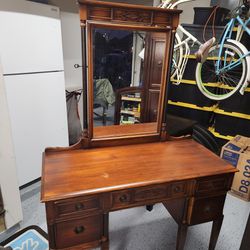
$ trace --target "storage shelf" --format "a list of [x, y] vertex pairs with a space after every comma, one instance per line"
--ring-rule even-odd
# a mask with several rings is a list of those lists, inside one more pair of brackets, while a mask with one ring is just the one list
[[125, 114], [132, 115], [137, 118], [140, 118], [140, 113], [138, 112], [125, 110], [121, 110], [120, 112], [121, 114]]
[[122, 96], [121, 100], [124, 101], [128, 101], [141, 102], [141, 98], [131, 97]]
[[[179, 82], [185, 84], [197, 85], [196, 81], [195, 80], [191, 80], [183, 79], [179, 81], [176, 79], [171, 78], [171, 80], [170, 78], [171, 82]], [[232, 89], [232, 87], [227, 87], [226, 85], [222, 85], [218, 87], [218, 85], [217, 87], [218, 83], [206, 83], [208, 84], [204, 84], [204, 86], [209, 87], [216, 87], [226, 89]], [[245, 90], [245, 92], [250, 92], [250, 87], [247, 87]]]
[[227, 135], [226, 137], [226, 135], [222, 135], [215, 131], [215, 128], [211, 127], [209, 127], [208, 130], [216, 137], [221, 139], [228, 140], [228, 141], [234, 138], [234, 136]]
[[223, 115], [235, 117], [245, 119], [250, 120], [250, 115], [248, 114], [241, 113], [237, 112], [231, 112], [225, 111], [219, 108], [215, 108], [214, 113]]
[[217, 106], [218, 105], [214, 105], [210, 107], [205, 107], [207, 106], [202, 107], [196, 106], [198, 105], [182, 102], [174, 102], [170, 100], [169, 99], [168, 104], [182, 107], [194, 109], [199, 110], [211, 112], [215, 110]]

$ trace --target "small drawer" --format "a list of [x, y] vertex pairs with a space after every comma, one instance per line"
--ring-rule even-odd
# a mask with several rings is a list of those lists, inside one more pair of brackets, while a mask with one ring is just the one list
[[57, 217], [60, 217], [70, 215], [75, 213], [79, 213], [93, 211], [100, 209], [100, 201], [98, 197], [91, 197], [87, 198], [78, 198], [61, 201], [55, 202], [56, 212]]
[[213, 178], [208, 178], [202, 179], [197, 181], [196, 190], [196, 194], [207, 194], [208, 192], [211, 193], [215, 193], [219, 191], [226, 191], [228, 190], [229, 176], [228, 176], [222, 175], [224, 176]]
[[123, 207], [123, 206], [125, 207], [131, 203], [132, 201], [132, 195], [131, 191], [120, 191], [116, 192], [113, 192], [112, 195], [112, 207], [117, 208]]
[[214, 220], [222, 216], [225, 199], [225, 195], [221, 196], [212, 197], [200, 198], [196, 198], [194, 199], [192, 211], [190, 220], [190, 224], [197, 224]]
[[181, 196], [182, 197], [187, 194], [187, 182], [174, 182], [176, 183], [172, 183], [170, 187], [170, 196], [173, 197], [177, 197]]
[[135, 202], [146, 201], [161, 199], [167, 198], [168, 197], [167, 186], [166, 184], [162, 185], [157, 185], [149, 188], [149, 187], [137, 189], [135, 192], [134, 196], [134, 200]]
[[76, 245], [90, 242], [98, 240], [100, 240], [102, 236], [103, 232], [103, 219], [102, 215], [96, 215], [90, 217], [74, 220], [72, 220], [55, 224], [55, 234], [56, 248], [60, 249], [63, 248], [71, 247]]

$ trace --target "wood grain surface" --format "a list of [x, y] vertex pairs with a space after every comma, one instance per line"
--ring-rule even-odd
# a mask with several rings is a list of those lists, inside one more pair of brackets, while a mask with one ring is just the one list
[[48, 153], [44, 153], [43, 164], [42, 186], [41, 199], [43, 201], [56, 200], [68, 198], [80, 195], [92, 194], [142, 186], [201, 177], [206, 176], [229, 173], [234, 173], [236, 169], [196, 142], [190, 139], [167, 142], [161, 142], [113, 147], [68, 151], [70, 152]]

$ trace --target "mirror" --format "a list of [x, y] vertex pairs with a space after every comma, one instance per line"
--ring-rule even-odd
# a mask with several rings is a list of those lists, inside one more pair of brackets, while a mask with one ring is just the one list
[[[106, 27], [98, 25], [92, 25], [90, 31], [91, 37], [90, 41], [91, 49], [90, 65], [92, 74], [91, 78], [93, 94], [92, 113], [90, 117], [93, 128], [93, 138], [107, 137], [114, 137], [126, 135], [134, 135], [148, 133], [157, 133], [157, 125], [160, 108], [160, 102], [162, 66], [164, 58], [165, 52], [166, 33], [137, 30], [129, 30]], [[160, 38], [156, 42], [156, 37]]]

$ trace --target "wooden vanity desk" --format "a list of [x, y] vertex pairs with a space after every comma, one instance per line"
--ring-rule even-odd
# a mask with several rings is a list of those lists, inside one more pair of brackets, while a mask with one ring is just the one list
[[78, 143], [67, 148], [50, 148], [45, 150], [43, 157], [43, 165], [41, 193], [41, 201], [45, 202], [50, 249], [82, 250], [100, 246], [104, 250], [109, 249], [109, 213], [121, 209], [162, 203], [178, 224], [176, 249], [180, 250], [184, 248], [188, 226], [206, 222], [213, 221], [209, 248], [214, 250], [223, 220], [223, 210], [226, 194], [230, 188], [235, 169], [210, 151], [191, 139], [168, 140], [166, 112], [168, 85], [173, 68], [172, 58], [176, 56], [174, 50], [174, 38], [181, 10], [168, 10], [159, 8], [97, 1], [78, 0], [79, 5], [82, 36], [83, 65], [77, 66], [83, 75], [83, 134]]
[[226, 193], [230, 187], [235, 169], [199, 144], [190, 139], [170, 142], [162, 142], [82, 150], [55, 153], [49, 152], [44, 154], [41, 200], [46, 203], [46, 208], [50, 247], [52, 249], [82, 249], [94, 247], [101, 245], [103, 249], [108, 249], [108, 216], [109, 212], [127, 208], [153, 204], [162, 202], [179, 225], [176, 249], [183, 249], [188, 226], [214, 220], [209, 249], [214, 249], [223, 218], [223, 209]]

